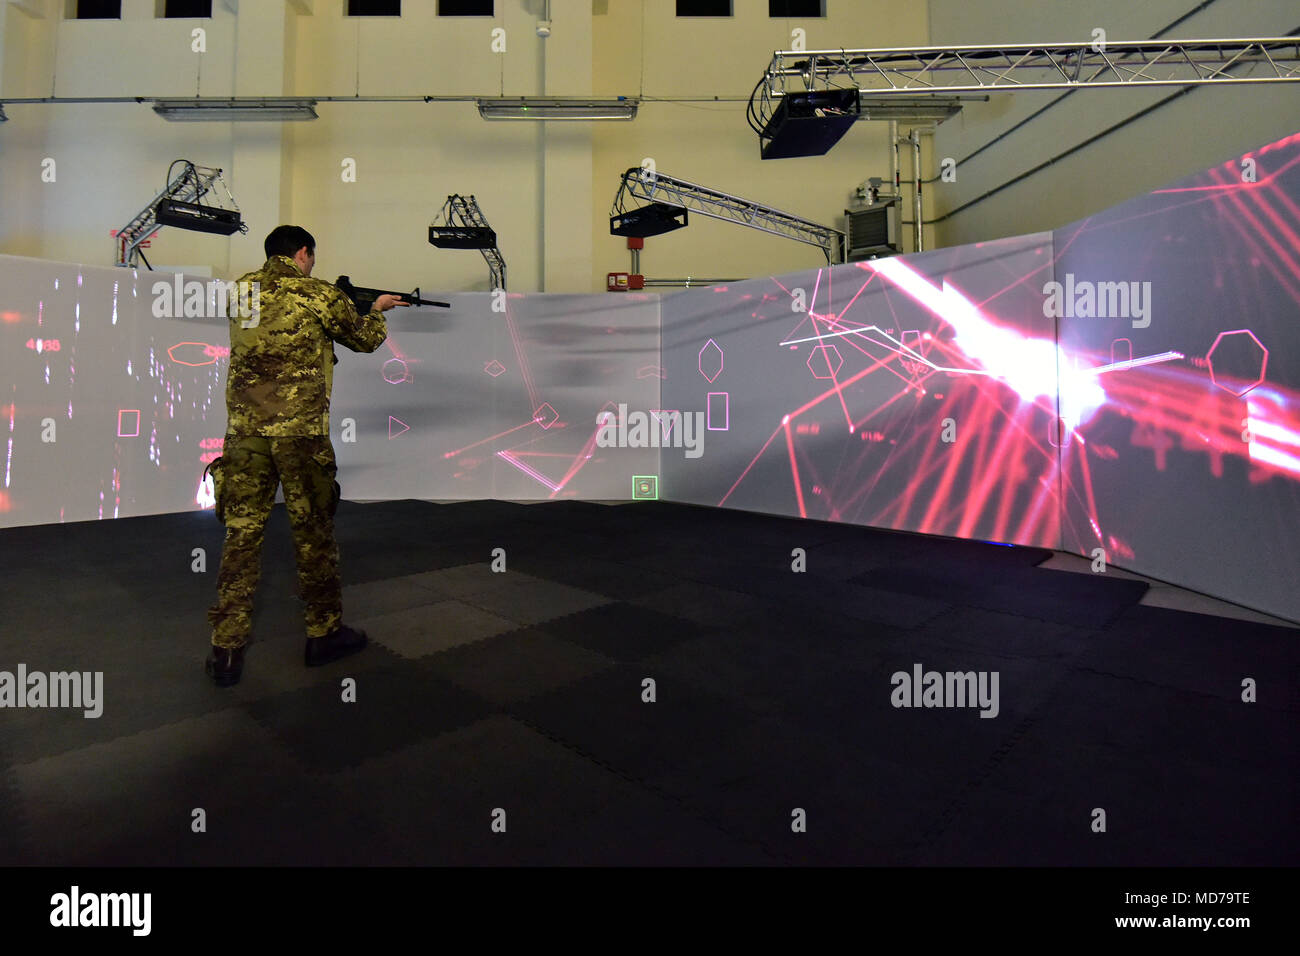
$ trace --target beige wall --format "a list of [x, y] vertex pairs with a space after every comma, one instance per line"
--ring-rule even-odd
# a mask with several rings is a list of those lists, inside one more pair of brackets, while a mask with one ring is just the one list
[[[939, 241], [949, 245], [1056, 228], [1300, 130], [1300, 84], [1198, 88], [1020, 182], [937, 224]], [[1093, 28], [1105, 29], [1108, 42], [1146, 39], [1201, 5], [1200, 0], [1092, 0], [1085, 4], [1054, 2], [1010, 4], [996, 0], [929, 0], [931, 31], [936, 45], [1091, 41]], [[1140, 90], [1085, 90], [1076, 93], [967, 163], [958, 163], [956, 183], [935, 183], [925, 218], [935, 219], [1178, 91], [1175, 87]], [[1292, 0], [1217, 0], [1161, 38], [1278, 37], [1300, 27], [1300, 7]], [[990, 103], [969, 105], [960, 117], [941, 126], [936, 137], [937, 156], [960, 160], [1062, 94], [1058, 90], [996, 95]]]
[[[476, 252], [437, 250], [427, 244], [427, 227], [450, 192], [474, 194], [497, 232], [513, 291], [599, 291], [606, 272], [628, 269], [626, 242], [608, 235], [608, 214], [622, 170], [652, 156], [661, 171], [839, 227], [855, 186], [870, 175], [888, 176], [887, 126], [861, 122], [825, 157], [762, 162], [740, 102], [649, 102], [632, 123], [491, 123], [480, 119], [472, 103], [320, 104], [320, 120], [308, 123], [166, 123], [141, 103], [7, 105], [0, 136], [0, 252], [108, 264], [114, 255], [109, 230], [121, 225], [161, 188], [168, 163], [179, 156], [222, 168], [251, 229], [230, 239], [164, 229], [146, 254], [157, 264], [206, 264], [218, 275], [238, 274], [262, 261], [261, 238], [279, 221], [296, 221], [313, 231], [319, 242], [318, 274], [376, 285], [469, 291], [488, 288], [487, 267]], [[216, 0], [211, 21], [157, 20], [154, 0], [125, 0], [123, 21], [65, 21], [63, 0], [0, 0], [0, 98], [49, 96], [396, 95], [644, 95], [651, 98], [748, 96], [774, 49], [789, 47], [792, 27], [804, 27], [809, 47], [925, 43], [929, 31], [925, 7], [864, 0], [828, 0], [829, 18], [801, 23], [768, 19], [763, 0], [736, 0], [737, 16], [723, 20], [678, 19], [667, 0], [552, 0], [552, 37], [534, 35], [543, 0], [498, 0], [495, 18], [437, 19], [434, 0], [407, 0], [402, 18], [346, 19], [343, 0]], [[753, 275], [806, 268], [824, 261], [818, 248], [696, 216], [687, 230], [648, 241], [642, 269], [650, 277]], [[191, 31], [198, 25], [207, 30], [207, 53], [191, 52]], [[491, 52], [492, 28], [506, 29], [506, 54]], [[41, 183], [41, 160], [56, 160], [57, 182]], [[341, 181], [343, 160], [356, 160], [357, 183]]]

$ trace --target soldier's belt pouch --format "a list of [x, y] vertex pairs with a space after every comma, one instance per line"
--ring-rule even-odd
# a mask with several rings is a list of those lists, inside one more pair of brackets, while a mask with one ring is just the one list
[[223, 458], [219, 456], [207, 465], [203, 474], [204, 478], [211, 474], [213, 483], [214, 513], [218, 521], [224, 525], [224, 484], [222, 464]]

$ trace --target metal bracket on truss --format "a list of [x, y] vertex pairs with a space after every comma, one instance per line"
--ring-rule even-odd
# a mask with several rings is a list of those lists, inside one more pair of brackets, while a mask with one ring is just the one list
[[[117, 249], [116, 266], [136, 267], [141, 256], [141, 245], [168, 223], [158, 221], [159, 205], [175, 208], [175, 204], [188, 205], [198, 211], [221, 214], [230, 224], [229, 228], [204, 229], [229, 234], [237, 230], [246, 235], [249, 226], [240, 219], [237, 204], [221, 176], [222, 169], [196, 165], [188, 160], [175, 160], [168, 169], [168, 185], [125, 225], [114, 232]], [[200, 207], [200, 201], [215, 190], [218, 183], [222, 186], [231, 207]], [[172, 177], [172, 172], [180, 164], [181, 170]]]
[[429, 227], [429, 243], [441, 248], [479, 249], [489, 267], [491, 288], [497, 290], [506, 290], [506, 263], [496, 243], [496, 233], [489, 225], [473, 195], [465, 196], [452, 194], [448, 197], [439, 214], [443, 225], [434, 224]]
[[833, 228], [742, 198], [639, 167], [633, 167], [623, 173], [611, 212], [611, 220], [635, 211], [626, 204], [629, 197], [683, 209], [816, 246], [822, 249], [829, 263], [843, 261], [844, 233]]

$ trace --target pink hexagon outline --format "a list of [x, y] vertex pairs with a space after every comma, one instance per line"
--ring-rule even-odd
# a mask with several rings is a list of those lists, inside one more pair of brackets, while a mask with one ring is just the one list
[[195, 342], [179, 342], [168, 348], [167, 353], [170, 359], [178, 364], [193, 367], [201, 367], [214, 364], [217, 360], [217, 356], [209, 356], [205, 362], [188, 362], [177, 358], [173, 353], [174, 350], [182, 346], [190, 345], [195, 346], [200, 346], [204, 348], [204, 354], [208, 355], [207, 349], [215, 348], [207, 343]]
[[[701, 374], [711, 385], [720, 376], [725, 366], [725, 353], [714, 339], [710, 338], [701, 349], [698, 356], [698, 367]], [[708, 349], [711, 344], [717, 350], [719, 357], [719, 364], [718, 371], [711, 377], [703, 371], [702, 365], [704, 352]]]
[[[396, 385], [404, 383], [410, 380], [409, 366], [405, 360], [398, 357], [393, 357], [386, 361], [381, 368], [381, 375], [387, 383]], [[387, 371], [388, 366], [395, 362], [399, 363], [402, 368], [402, 377], [397, 379], [389, 378]]]
[[[821, 379], [834, 379], [838, 373], [843, 364], [843, 358], [834, 344], [829, 345], [818, 345], [812, 350], [806, 363], [814, 378]], [[833, 351], [839, 361], [829, 375], [825, 376], [820, 376], [811, 364], [811, 358], [819, 351]], [[832, 366], [828, 355], [827, 360], [828, 370]]]
[[[1248, 328], [1221, 332], [1216, 337], [1215, 341], [1207, 352], [1206, 361], [1212, 383], [1230, 394], [1240, 398], [1261, 384], [1265, 379], [1269, 351]], [[1241, 392], [1237, 392], [1217, 382], [1214, 371], [1212, 356], [1214, 351], [1226, 335], [1246, 334], [1261, 349], [1263, 356], [1260, 366], [1259, 376], [1256, 381]]]

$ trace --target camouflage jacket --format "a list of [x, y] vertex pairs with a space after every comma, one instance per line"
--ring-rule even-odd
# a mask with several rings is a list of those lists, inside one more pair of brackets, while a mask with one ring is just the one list
[[329, 413], [335, 357], [333, 343], [337, 342], [354, 351], [372, 353], [388, 338], [383, 314], [375, 310], [361, 318], [346, 295], [326, 281], [304, 275], [290, 257], [274, 255], [263, 267], [240, 278], [239, 283], [259, 283], [259, 294], [254, 318], [242, 319], [234, 302], [230, 309], [230, 356], [226, 398], [229, 436], [291, 437], [329, 435]]

